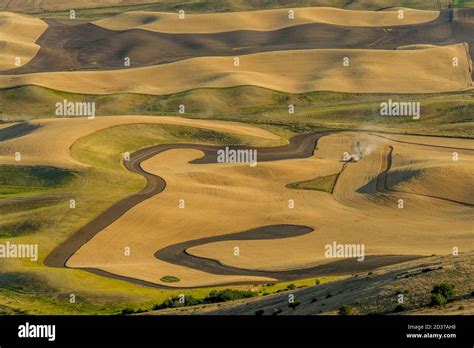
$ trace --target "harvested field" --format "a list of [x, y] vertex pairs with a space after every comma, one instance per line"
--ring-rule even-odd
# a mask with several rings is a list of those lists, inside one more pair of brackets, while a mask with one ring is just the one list
[[35, 42], [47, 29], [47, 24], [41, 20], [27, 16], [10, 13], [0, 12], [0, 70], [8, 70], [23, 66], [33, 59], [40, 48]]
[[432, 21], [439, 17], [439, 11], [424, 11], [408, 9], [401, 9], [403, 15], [401, 19], [398, 11], [383, 11], [379, 12], [369, 11], [355, 11], [331, 8], [318, 7], [316, 8], [304, 8], [294, 9], [294, 18], [289, 18], [289, 10], [285, 9], [209, 14], [189, 14], [182, 19], [176, 14], [156, 12], [130, 12], [93, 22], [98, 26], [113, 30], [119, 30], [142, 29], [165, 33], [207, 33], [243, 30], [254, 30], [265, 31], [279, 29], [290, 26], [312, 23], [321, 23], [335, 25], [369, 27], [397, 26], [423, 23]]
[[[119, 71], [38, 73], [12, 76], [8, 75], [0, 76], [0, 87], [4, 88], [27, 85], [36, 85], [68, 92], [91, 94], [104, 94], [128, 92], [161, 95], [176, 93], [192, 89], [215, 87], [219, 88], [246, 85], [254, 85], [274, 90], [295, 93], [323, 90], [366, 93], [431, 93], [461, 90], [472, 88], [471, 69], [471, 60], [464, 43], [463, 44], [417, 50], [400, 50], [396, 51], [374, 50], [302, 50], [252, 54], [239, 57], [239, 65], [235, 66], [235, 59], [231, 57], [216, 57], [196, 58], [164, 65]], [[451, 57], [459, 57], [459, 66], [453, 66]], [[343, 60], [349, 58], [349, 66], [343, 66]], [[137, 85], [129, 85], [130, 80], [141, 82]], [[401, 75], [403, 71], [411, 72], [407, 75]]]
[[[378, 192], [376, 183], [384, 147], [389, 141], [375, 136], [347, 133], [341, 133], [322, 137], [315, 156], [303, 159], [291, 159], [259, 163], [257, 167], [211, 164], [202, 165], [187, 163], [201, 156], [200, 152], [193, 149], [171, 149], [145, 161], [142, 167], [145, 171], [159, 175], [166, 183], [166, 190], [134, 207], [82, 246], [67, 262], [68, 267], [93, 268], [124, 277], [170, 286], [159, 281], [163, 276], [172, 274], [181, 280], [172, 286], [188, 287], [247, 281], [267, 281], [266, 275], [279, 279], [278, 272], [301, 269], [321, 271], [317, 265], [329, 265], [337, 260], [324, 258], [324, 246], [333, 242], [366, 244], [366, 258], [382, 255], [401, 255], [412, 258], [422, 255], [449, 253], [445, 245], [463, 245], [463, 249], [470, 250], [472, 246], [466, 237], [472, 226], [471, 222], [472, 207], [412, 193]], [[232, 240], [209, 242], [186, 249], [186, 253], [198, 258], [214, 260], [234, 271], [225, 275], [218, 271], [203, 274], [201, 270], [192, 270], [192, 261], [185, 266], [160, 256], [160, 250], [168, 246], [199, 238], [220, 236], [266, 225], [280, 225], [292, 223], [313, 228], [314, 232], [296, 237], [267, 240]], [[333, 195], [315, 191], [285, 189], [286, 184], [315, 176], [315, 171], [323, 176], [341, 169], [343, 164], [340, 159], [344, 151], [350, 151], [355, 141], [365, 141], [373, 148], [357, 163], [349, 163], [338, 179]], [[472, 150], [461, 150], [465, 157], [462, 165], [473, 167]], [[429, 156], [435, 161], [448, 152], [433, 148]], [[129, 245], [136, 253], [126, 257], [119, 251], [124, 245]], [[417, 151], [416, 145], [390, 143], [391, 146], [409, 148], [410, 154]], [[397, 200], [401, 197], [406, 201], [407, 209], [397, 209]], [[227, 218], [230, 211], [241, 217], [238, 221]], [[105, 253], [96, 253], [105, 242], [109, 247]], [[295, 210], [288, 209], [288, 199], [294, 199]], [[185, 199], [186, 209], [179, 209], [179, 199]], [[208, 211], [214, 211], [212, 225], [206, 215]], [[241, 254], [236, 258], [233, 250], [238, 245]], [[350, 268], [353, 273], [360, 267], [357, 263]], [[396, 239], [396, 243], [386, 244], [387, 239]], [[427, 238], [434, 240], [428, 246], [425, 242]], [[158, 267], [163, 273], [151, 273]], [[444, 233], [448, 228], [451, 232], [449, 236]], [[258, 216], [249, 212], [259, 211]], [[417, 234], [410, 232], [415, 227]], [[162, 233], [153, 232], [158, 228]]]
[[182, 34], [155, 32], [139, 29], [117, 31], [106, 29], [84, 21], [70, 20], [47, 20], [48, 28], [36, 43], [42, 47], [33, 60], [26, 65], [7, 71], [1, 71], [0, 74], [19, 74], [48, 71], [128, 69], [124, 64], [126, 56], [130, 58], [130, 67], [134, 68], [168, 63], [191, 58], [211, 56], [231, 56], [272, 51], [310, 49], [376, 49], [393, 50], [399, 47], [410, 47], [427, 48], [433, 45], [444, 45], [468, 42], [472, 53], [474, 23], [458, 21], [449, 23], [447, 12], [443, 12], [438, 19], [426, 23], [386, 28], [382, 27], [355, 27], [347, 24], [337, 25], [322, 23], [313, 23], [294, 25], [269, 31], [241, 30], [227, 32], [205, 33], [194, 32]]

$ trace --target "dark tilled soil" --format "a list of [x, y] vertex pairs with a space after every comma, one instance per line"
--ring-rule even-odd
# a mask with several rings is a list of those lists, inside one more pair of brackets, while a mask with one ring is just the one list
[[446, 11], [436, 20], [428, 23], [387, 28], [359, 27], [348, 27], [325, 24], [309, 24], [294, 26], [272, 31], [257, 31], [245, 30], [206, 34], [167, 34], [138, 29], [119, 31], [104, 29], [87, 22], [64, 20], [47, 20], [49, 27], [37, 42], [42, 47], [33, 60], [21, 68], [0, 72], [0, 74], [19, 74], [50, 71], [123, 69], [125, 56], [131, 59], [131, 68], [148, 66], [173, 62], [196, 57], [209, 56], [231, 56], [272, 51], [308, 49], [334, 49], [341, 48], [356, 49], [395, 49], [400, 46], [416, 44], [446, 45], [463, 42], [470, 43], [470, 55], [474, 60], [474, 22], [448, 22]]

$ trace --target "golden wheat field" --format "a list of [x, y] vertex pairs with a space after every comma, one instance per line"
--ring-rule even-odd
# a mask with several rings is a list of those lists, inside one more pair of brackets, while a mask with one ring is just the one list
[[[254, 54], [237, 57], [215, 57], [197, 58], [163, 65], [119, 71], [87, 72], [58, 72], [0, 76], [0, 88], [28, 85], [35, 85], [73, 93], [92, 94], [133, 93], [161, 95], [176, 93], [198, 88], [221, 88], [245, 85], [251, 85], [284, 92], [297, 93], [328, 90], [340, 92], [385, 93], [431, 93], [460, 90], [472, 88], [471, 68], [471, 60], [464, 44], [416, 50], [389, 51], [353, 50], [314, 50], [286, 51]], [[453, 57], [458, 57], [459, 65], [455, 66], [451, 64]], [[129, 84], [134, 80], [140, 80], [140, 85]]]
[[40, 48], [35, 42], [44, 32], [47, 28], [47, 24], [39, 19], [7, 12], [0, 12], [0, 70], [6, 70], [27, 64], [36, 54]]
[[[224, 265], [245, 269], [266, 270], [287, 270], [311, 267], [331, 260], [324, 257], [324, 246], [335, 240], [341, 243], [362, 243], [367, 246], [366, 255], [427, 255], [448, 253], [451, 245], [462, 245], [465, 250], [471, 250], [473, 246], [468, 235], [472, 228], [472, 208], [430, 197], [420, 196], [425, 192], [421, 184], [415, 181], [403, 187], [403, 192], [377, 193], [375, 180], [380, 170], [385, 147], [394, 145], [396, 161], [390, 170], [400, 175], [418, 166], [412, 162], [418, 156], [424, 159], [419, 165], [428, 172], [416, 180], [438, 188], [438, 192], [428, 191], [438, 197], [449, 197], [472, 204], [469, 194], [469, 183], [464, 181], [472, 174], [473, 162], [472, 151], [467, 151], [462, 165], [453, 163], [450, 152], [406, 144], [398, 145], [367, 134], [344, 133], [323, 138], [314, 156], [307, 159], [259, 163], [256, 168], [240, 165], [196, 165], [187, 163], [201, 155], [196, 150], [172, 150], [159, 155], [143, 164], [144, 170], [161, 175], [167, 183], [167, 188], [162, 194], [137, 206], [87, 243], [68, 262], [68, 266], [97, 268], [113, 273], [159, 283], [161, 278], [170, 273], [181, 279], [179, 286], [202, 286], [216, 284], [217, 280], [191, 270], [164, 263], [154, 257], [154, 253], [165, 246], [199, 238], [246, 230], [263, 225], [298, 224], [314, 228], [314, 232], [301, 237], [267, 241], [230, 241], [205, 244], [186, 251], [198, 257], [217, 260]], [[287, 189], [285, 184], [341, 172], [341, 157], [357, 140], [370, 143], [370, 153], [358, 162], [347, 165], [339, 177], [332, 195], [324, 192]], [[429, 182], [424, 177], [431, 170], [430, 163], [441, 170], [456, 171], [453, 181], [440, 187], [444, 175], [432, 175]], [[130, 256], [125, 256], [120, 252], [126, 244], [135, 252]], [[397, 208], [397, 199], [406, 200], [406, 209]], [[185, 209], [179, 209], [180, 198], [186, 201]], [[293, 209], [287, 208], [290, 198], [296, 203]], [[234, 246], [240, 247], [240, 256], [234, 256]], [[411, 162], [409, 168], [403, 165], [403, 158]], [[239, 219], [228, 219], [229, 211]], [[106, 244], [107, 252], [98, 253]], [[214, 212], [211, 218], [206, 214], [210, 211]], [[223, 277], [224, 282], [234, 280]]]
[[93, 24], [109, 29], [116, 30], [143, 29], [158, 32], [171, 33], [208, 33], [241, 30], [255, 30], [264, 31], [280, 29], [285, 27], [313, 23], [319, 23], [357, 27], [386, 27], [424, 23], [435, 20], [440, 14], [436, 11], [424, 11], [408, 9], [401, 9], [394, 11], [383, 11], [379, 13], [371, 11], [356, 11], [322, 7], [312, 8], [286, 9], [209, 14], [176, 14], [156, 12], [129, 12], [97, 21]]

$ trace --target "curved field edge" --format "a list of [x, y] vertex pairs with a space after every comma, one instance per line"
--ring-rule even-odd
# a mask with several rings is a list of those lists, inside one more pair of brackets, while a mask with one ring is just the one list
[[[98, 243], [94, 243], [88, 244], [93, 246], [89, 247], [88, 252], [82, 254], [83, 260], [85, 260], [85, 262], [80, 261], [75, 264], [78, 266], [87, 267], [87, 265], [89, 265], [102, 264], [103, 260], [99, 257], [93, 261], [89, 261], [92, 263], [88, 263], [88, 260], [90, 260], [97, 254], [96, 250], [100, 249], [101, 245], [105, 245], [101, 242], [109, 240], [114, 236], [113, 232], [108, 234], [106, 231], [105, 235], [99, 236], [98, 235], [98, 239], [101, 241]], [[122, 224], [122, 229], [121, 227], [116, 225], [115, 227], [117, 227], [115, 232], [121, 233], [121, 232], [118, 231], [125, 231], [128, 229], [126, 227], [124, 230], [123, 226], [129, 226], [130, 224], [130, 220], [125, 219], [126, 222]], [[150, 207], [149, 205], [150, 210], [146, 210], [144, 207], [141, 211], [143, 215], [143, 212], [151, 212], [156, 210], [156, 206], [151, 205]], [[155, 167], [156, 172], [154, 173], [160, 173], [160, 169], [159, 162], [158, 160], [158, 165], [159, 166]], [[375, 168], [378, 166], [374, 166], [374, 173], [376, 175], [378, 168]], [[141, 220], [139, 215], [138, 219], [134, 219], [136, 225], [136, 222]], [[141, 236], [137, 229], [136, 234], [137, 236]], [[145, 227], [141, 230], [150, 230]], [[207, 220], [205, 223], [207, 228], [208, 224]], [[358, 185], [353, 188], [355, 189], [359, 187], [359, 185]], [[167, 160], [171, 160], [170, 156]], [[151, 223], [150, 219], [147, 223]], [[152, 245], [150, 249], [154, 249]], [[151, 251], [149, 250], [148, 249], [147, 254]], [[123, 234], [122, 235], [122, 237], [126, 237]], [[285, 183], [288, 182], [285, 179]], [[71, 263], [72, 266], [75, 263]], [[112, 269], [111, 272], [115, 272]], [[129, 274], [125, 274], [130, 276], [130, 272]], [[151, 279], [149, 277], [148, 280], [150, 280]], [[181, 196], [176, 196], [179, 197], [183, 197]], [[126, 273], [122, 273], [123, 275]], [[132, 277], [134, 276], [132, 273]], [[156, 236], [155, 234], [152, 235]], [[173, 156], [176, 157], [176, 155]], [[141, 216], [144, 217], [144, 215]], [[121, 221], [124, 222], [124, 220]], [[170, 233], [172, 233], [171, 230]], [[87, 247], [84, 248], [87, 249]], [[307, 177], [306, 175], [305, 178]], [[311, 225], [306, 225], [309, 226]], [[225, 249], [228, 250], [230, 249]], [[74, 260], [77, 261], [79, 260]]]
[[[138, 276], [136, 280], [129, 276], [123, 277], [112, 274], [116, 272], [104, 272], [102, 266], [98, 272], [94, 265], [79, 265], [74, 261], [81, 249], [87, 248], [86, 244], [114, 222], [121, 218], [124, 214], [142, 202], [162, 192], [167, 185], [163, 178], [148, 171], [141, 166], [142, 162], [154, 157], [160, 153], [177, 148], [190, 148], [203, 152], [204, 156], [191, 163], [216, 163], [218, 147], [206, 145], [199, 145], [194, 142], [191, 144], [181, 143], [155, 145], [130, 154], [130, 160], [123, 165], [131, 172], [139, 174], [146, 179], [146, 187], [136, 194], [119, 201], [73, 234], [70, 238], [55, 248], [45, 260], [46, 265], [54, 267], [74, 267], [86, 269], [106, 275], [143, 283], [143, 279]], [[283, 159], [304, 158], [312, 156], [317, 140], [325, 134], [307, 134], [296, 136], [290, 140], [288, 144], [280, 146], [258, 147], [259, 155], [259, 162], [273, 161]], [[315, 269], [315, 272], [302, 273], [298, 272], [281, 278], [279, 274], [272, 277], [281, 280], [296, 279], [324, 274]], [[203, 270], [197, 262], [195, 266], [191, 263], [188, 268], [198, 269], [211, 274], [220, 274], [205, 266]], [[274, 227], [265, 229], [264, 235], [269, 235], [273, 240]], [[224, 284], [236, 284], [236, 281], [220, 281]], [[174, 265], [177, 259], [165, 261]], [[147, 284], [156, 283], [145, 278]], [[226, 141], [226, 146], [231, 146], [232, 142]], [[312, 229], [304, 228], [305, 232], [312, 231]], [[285, 229], [287, 226], [277, 226]], [[248, 231], [253, 236], [254, 232]], [[282, 230], [278, 235], [286, 231]], [[177, 253], [181, 255], [179, 249]], [[160, 287], [162, 284], [155, 285]]]

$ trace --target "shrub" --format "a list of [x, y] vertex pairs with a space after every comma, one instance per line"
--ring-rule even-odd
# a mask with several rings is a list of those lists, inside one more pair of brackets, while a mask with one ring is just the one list
[[248, 298], [256, 296], [257, 294], [251, 291], [246, 291], [230, 289], [226, 289], [220, 291], [214, 290], [210, 292], [208, 296], [202, 301], [205, 303], [215, 303], [222, 302], [231, 301]]
[[170, 299], [167, 299], [160, 304], [153, 307], [154, 310], [158, 310], [168, 308], [173, 308], [189, 306], [197, 305], [202, 303], [203, 302], [199, 300], [190, 295], [186, 296], [185, 297], [184, 303], [182, 302], [180, 297], [178, 296], [174, 296]]
[[292, 283], [293, 284], [289, 284], [287, 287], [288, 290], [292, 290], [296, 289], [296, 285]]
[[434, 294], [431, 296], [431, 300], [430, 305], [433, 306], [441, 306], [445, 304], [446, 304], [447, 300], [442, 294]]
[[455, 286], [453, 284], [447, 283], [442, 283], [434, 286], [431, 292], [433, 294], [439, 294], [443, 296], [447, 300], [451, 299], [454, 294], [454, 290]]
[[350, 315], [352, 312], [352, 307], [351, 307], [347, 305], [342, 305], [344, 306], [340, 307], [339, 311], [339, 315]]
[[316, 285], [320, 285], [321, 283], [322, 282], [318, 279], [316, 279], [315, 282]]
[[264, 310], [257, 310], [256, 312], [255, 310], [255, 315], [260, 316], [264, 314]]
[[179, 278], [172, 276], [165, 276], [160, 279], [163, 282], [171, 283], [175, 282], [179, 282], [180, 280]]
[[404, 311], [405, 311], [406, 308], [401, 304], [398, 304], [393, 310], [394, 313], [398, 313]]
[[126, 308], [121, 311], [121, 315], [127, 315], [135, 313], [135, 310], [130, 308]]
[[297, 301], [295, 301], [291, 303], [289, 303], [289, 307], [293, 309], [293, 310], [297, 309], [295, 308], [301, 304], [301, 302], [296, 300]]

